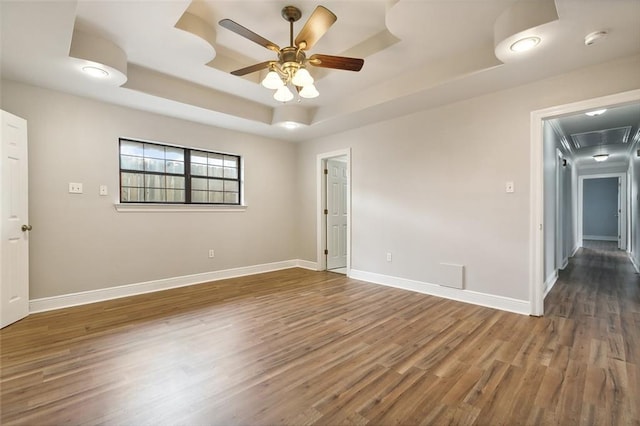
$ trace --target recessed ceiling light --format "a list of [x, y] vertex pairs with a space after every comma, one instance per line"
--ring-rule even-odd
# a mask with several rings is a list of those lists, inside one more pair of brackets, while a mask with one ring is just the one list
[[597, 116], [604, 114], [607, 110], [608, 109], [600, 109], [598, 110], [590, 111], [585, 113], [585, 115], [592, 117]]
[[93, 77], [98, 78], [106, 78], [109, 74], [106, 70], [93, 66], [86, 66], [82, 68], [83, 72], [84, 72]]
[[519, 40], [513, 43], [510, 47], [511, 50], [515, 52], [523, 52], [531, 49], [535, 47], [540, 43], [541, 39], [539, 37], [529, 36], [531, 37], [526, 37]]
[[299, 127], [299, 124], [295, 122], [291, 121], [286, 121], [281, 124], [284, 128], [291, 130], [295, 129]]
[[596, 162], [602, 162], [608, 159], [609, 155], [610, 154], [597, 154], [592, 156]]

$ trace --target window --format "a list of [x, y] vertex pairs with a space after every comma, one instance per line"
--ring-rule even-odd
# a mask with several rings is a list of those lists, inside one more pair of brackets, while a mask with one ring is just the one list
[[120, 139], [120, 202], [125, 203], [158, 203], [239, 205], [241, 200], [240, 167], [240, 156], [226, 154], [124, 139]]

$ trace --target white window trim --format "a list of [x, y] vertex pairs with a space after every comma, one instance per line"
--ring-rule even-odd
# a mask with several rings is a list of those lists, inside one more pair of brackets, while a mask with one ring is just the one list
[[248, 206], [244, 205], [235, 205], [187, 204], [173, 204], [151, 203], [115, 203], [114, 206], [118, 212], [245, 212]]

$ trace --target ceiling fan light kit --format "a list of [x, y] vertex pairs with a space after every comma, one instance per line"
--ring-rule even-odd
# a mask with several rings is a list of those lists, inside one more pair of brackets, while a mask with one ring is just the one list
[[294, 40], [293, 33], [293, 24], [301, 18], [302, 14], [300, 10], [293, 6], [285, 6], [281, 12], [282, 16], [290, 25], [290, 33], [289, 46], [283, 48], [229, 19], [224, 19], [219, 22], [220, 25], [278, 54], [278, 59], [257, 64], [230, 72], [234, 75], [241, 76], [268, 68], [269, 71], [261, 83], [264, 87], [275, 91], [274, 99], [281, 102], [288, 102], [294, 98], [294, 94], [289, 85], [298, 93], [299, 97], [309, 99], [319, 96], [319, 92], [314, 85], [314, 79], [306, 68], [310, 65], [320, 67], [353, 71], [360, 71], [364, 63], [364, 59], [315, 54], [307, 58], [305, 51], [311, 48], [326, 32], [337, 19], [335, 15], [323, 6], [318, 5]]

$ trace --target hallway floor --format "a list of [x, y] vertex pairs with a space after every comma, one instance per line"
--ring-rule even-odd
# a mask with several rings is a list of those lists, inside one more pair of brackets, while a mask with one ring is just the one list
[[[625, 251], [619, 250], [615, 242], [595, 241], [585, 241], [584, 245], [570, 261], [568, 266], [560, 272], [558, 281], [545, 300], [545, 317], [557, 325], [562, 332], [561, 343], [563, 347], [555, 353], [561, 360], [558, 372], [560, 379], [575, 381], [578, 389], [584, 389], [579, 415], [581, 424], [638, 424], [640, 417], [638, 403], [640, 396], [640, 275], [636, 272]], [[607, 406], [607, 411], [598, 411], [601, 416], [594, 416], [595, 407]]]

